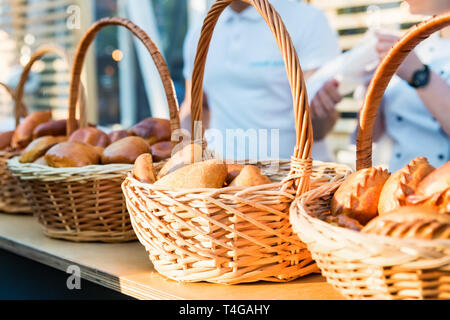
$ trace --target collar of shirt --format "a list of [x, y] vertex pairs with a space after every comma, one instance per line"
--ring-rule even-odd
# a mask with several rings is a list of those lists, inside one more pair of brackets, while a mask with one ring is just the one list
[[249, 21], [253, 22], [257, 22], [261, 20], [262, 18], [260, 14], [258, 12], [253, 6], [249, 6], [241, 12], [239, 13], [235, 11], [229, 7], [226, 8], [222, 14], [224, 21], [228, 23], [233, 21], [236, 19], [240, 19]]

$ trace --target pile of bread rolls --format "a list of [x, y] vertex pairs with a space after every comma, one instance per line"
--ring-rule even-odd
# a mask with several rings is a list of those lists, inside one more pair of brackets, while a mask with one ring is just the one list
[[363, 232], [371, 233], [400, 238], [443, 239], [450, 239], [450, 161], [437, 169], [432, 166], [424, 156], [413, 160], [402, 169], [392, 174], [385, 170], [373, 167], [357, 171], [348, 177], [337, 190], [331, 201], [330, 212], [320, 216], [322, 219], [335, 225]]
[[17, 127], [14, 131], [0, 132], [0, 150], [19, 150], [21, 154], [19, 161], [23, 163], [35, 163], [57, 168], [80, 167], [92, 165], [122, 163], [132, 165], [141, 154], [150, 153], [157, 162], [170, 158], [172, 150], [170, 120], [151, 118], [147, 118], [128, 130], [114, 131], [108, 134], [93, 126], [77, 129], [68, 138], [66, 132], [67, 120], [52, 120], [51, 110], [35, 112], [26, 117]]
[[198, 189], [209, 188], [238, 187], [251, 187], [271, 183], [270, 179], [262, 173], [258, 167], [251, 165], [245, 165], [230, 163], [226, 161], [215, 159], [201, 161], [203, 151], [201, 146], [196, 144], [187, 144], [174, 154], [164, 166], [157, 172], [153, 164], [153, 158], [151, 154], [143, 154], [138, 157], [135, 162], [133, 172], [134, 178], [142, 182], [170, 188]]

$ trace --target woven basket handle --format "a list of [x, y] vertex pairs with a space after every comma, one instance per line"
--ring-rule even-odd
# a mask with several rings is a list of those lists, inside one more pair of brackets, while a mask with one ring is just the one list
[[75, 55], [72, 73], [71, 86], [69, 101], [69, 109], [68, 134], [71, 134], [75, 128], [75, 112], [81, 74], [82, 69], [87, 52], [91, 44], [100, 30], [107, 26], [123, 26], [132, 32], [145, 46], [151, 55], [159, 73], [165, 92], [168, 103], [170, 114], [170, 122], [172, 132], [180, 128], [180, 124], [178, 112], [178, 104], [174, 87], [167, 65], [165, 61], [157, 47], [147, 34], [139, 27], [127, 19], [118, 17], [108, 17], [98, 21], [85, 33], [78, 46]]
[[[304, 77], [295, 48], [283, 22], [280, 16], [267, 0], [242, 0], [255, 8], [267, 23], [275, 38], [284, 60], [293, 99], [293, 103], [296, 131], [296, 145], [293, 154], [292, 160], [302, 163], [310, 163], [306, 165], [311, 166], [311, 153], [313, 142], [313, 134], [308, 101]], [[239, 0], [218, 0], [212, 6], [204, 21], [197, 49], [192, 78], [192, 89], [191, 93], [192, 99], [192, 134], [195, 135], [195, 123], [202, 121], [203, 89], [204, 70], [210, 43], [215, 26], [221, 14], [226, 7], [234, 1]], [[295, 182], [298, 194], [300, 194], [309, 189], [309, 178], [311, 172], [307, 169], [301, 174], [297, 174], [298, 166], [291, 167], [291, 175], [296, 175]], [[203, 141], [203, 132], [201, 132], [202, 137]]]
[[372, 141], [374, 125], [377, 115], [379, 106], [389, 82], [409, 53], [420, 43], [426, 39], [432, 34], [450, 24], [450, 11], [446, 13], [436, 16], [413, 27], [395, 44], [387, 54], [378, 67], [370, 84], [362, 107], [358, 129], [356, 163], [357, 170], [367, 168], [372, 166]]
[[[17, 112], [19, 114], [19, 118], [22, 117], [26, 117], [27, 115], [27, 110], [24, 104], [22, 103], [18, 106], [19, 110], [16, 111], [16, 107], [15, 103], [13, 109], [15, 120], [15, 126], [17, 127], [19, 123], [19, 122], [16, 116]], [[0, 83], [0, 87], [4, 88], [5, 90], [11, 98], [13, 102], [15, 101], [15, 97], [16, 93], [15, 92], [12, 88], [5, 84], [1, 82]]]
[[[55, 45], [42, 45], [33, 53], [29, 61], [25, 66], [21, 74], [19, 82], [16, 90], [15, 101], [15, 116], [16, 126], [18, 125], [20, 118], [21, 112], [19, 112], [19, 108], [16, 106], [23, 106], [22, 100], [23, 100], [25, 85], [28, 79], [32, 66], [39, 60], [44, 56], [48, 54], [54, 54], [58, 56], [63, 59], [69, 69], [71, 65], [71, 60], [69, 55], [67, 51], [63, 48], [59, 46]], [[80, 92], [80, 121], [86, 121], [85, 102], [84, 87]]]

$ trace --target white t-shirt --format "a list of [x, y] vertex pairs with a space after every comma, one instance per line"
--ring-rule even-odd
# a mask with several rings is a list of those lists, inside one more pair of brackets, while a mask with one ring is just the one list
[[[438, 167], [450, 160], [450, 137], [442, 130], [441, 126], [433, 117], [418, 95], [415, 89], [409, 86], [406, 82], [395, 76], [389, 85], [384, 98], [384, 111], [387, 134], [393, 139], [393, 152], [390, 162], [389, 167], [392, 172], [399, 170], [413, 159], [420, 156], [425, 156], [433, 166]], [[436, 33], [416, 47], [416, 53], [423, 63], [428, 64], [432, 70], [438, 74], [450, 84], [450, 39], [442, 38]]]
[[[268, 129], [267, 135], [269, 142], [268, 150], [275, 145], [270, 143], [271, 133], [276, 137], [278, 132], [272, 130], [279, 130], [279, 154], [270, 154], [266, 157], [261, 148], [257, 153], [258, 159], [277, 158], [289, 159], [292, 154], [295, 143], [295, 129], [292, 97], [283, 59], [274, 37], [268, 26], [254, 7], [249, 7], [239, 14], [228, 7], [223, 12], [215, 28], [210, 46], [205, 69], [204, 90], [207, 96], [211, 114], [210, 128], [215, 129], [215, 134], [221, 133], [225, 142], [228, 137], [227, 130], [242, 130], [251, 136], [256, 130], [259, 142], [264, 144], [265, 135], [257, 130]], [[306, 71], [318, 68], [338, 55], [340, 51], [336, 32], [331, 29], [325, 16], [319, 9], [307, 4], [282, 0], [272, 0], [271, 2], [282, 18], [296, 48], [302, 69]], [[184, 56], [185, 62], [184, 73], [185, 79], [191, 79], [197, 44], [200, 35], [201, 25], [188, 32], [184, 47]], [[227, 158], [241, 159], [246, 158], [254, 159], [253, 151], [228, 143], [221, 143], [216, 139], [210, 139], [207, 144]], [[320, 151], [313, 155], [315, 160], [330, 161], [329, 153], [321, 141]], [[308, 92], [309, 99], [314, 96], [316, 92]]]

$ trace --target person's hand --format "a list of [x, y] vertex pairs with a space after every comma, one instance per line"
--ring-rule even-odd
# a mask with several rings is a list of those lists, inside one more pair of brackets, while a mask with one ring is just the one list
[[342, 100], [342, 97], [338, 90], [339, 83], [334, 79], [326, 82], [322, 87], [316, 94], [312, 100], [310, 104], [311, 116], [313, 119], [317, 118], [324, 119], [335, 115], [335, 108], [336, 104]]
[[[414, 72], [422, 68], [423, 68], [423, 64], [413, 50], [406, 58], [397, 71], [397, 75], [404, 80], [409, 82], [412, 79]], [[395, 44], [400, 38], [394, 35], [382, 34], [377, 33], [378, 41], [376, 48], [378, 55], [381, 61], [385, 57], [388, 52]]]

